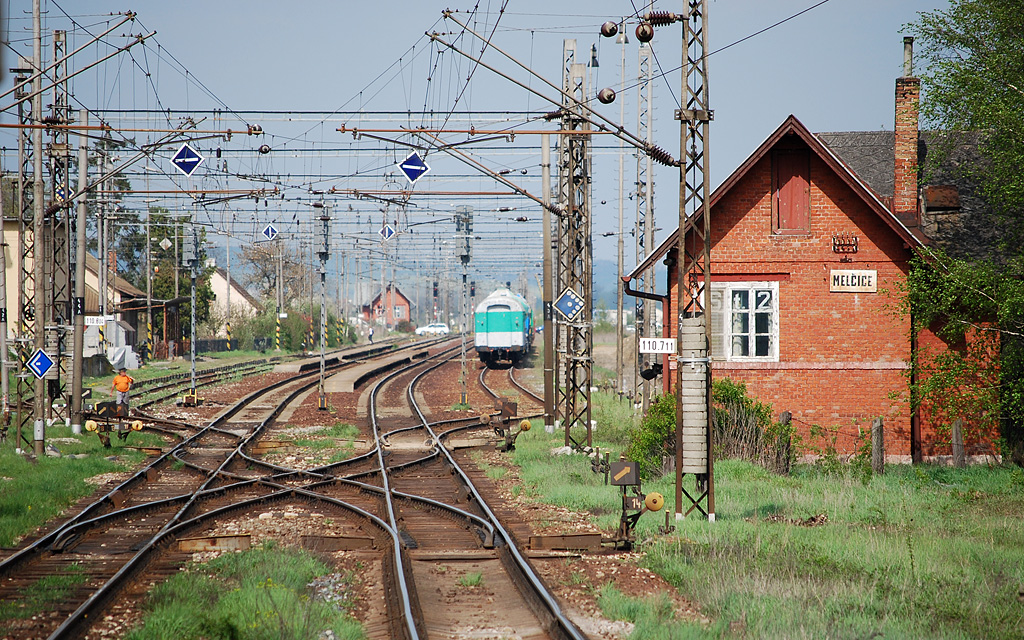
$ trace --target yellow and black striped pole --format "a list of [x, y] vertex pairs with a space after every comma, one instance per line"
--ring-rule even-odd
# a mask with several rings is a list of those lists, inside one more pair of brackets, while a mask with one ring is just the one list
[[231, 327], [230, 321], [226, 322], [227, 346], [227, 350], [230, 351], [232, 350]]
[[147, 358], [153, 358], [153, 330], [152, 325], [151, 318], [147, 317], [147, 333], [146, 350], [146, 354]]
[[280, 352], [281, 346], [281, 341], [280, 336], [281, 330], [280, 313], [278, 313], [276, 321], [275, 344], [275, 349]]

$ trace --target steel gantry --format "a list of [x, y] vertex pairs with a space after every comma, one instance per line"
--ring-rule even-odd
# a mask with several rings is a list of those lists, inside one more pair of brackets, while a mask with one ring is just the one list
[[[680, 121], [680, 140], [681, 150], [679, 204], [679, 238], [677, 267], [677, 317], [678, 321], [676, 365], [677, 400], [676, 421], [676, 518], [684, 517], [695, 509], [714, 522], [714, 496], [711, 388], [711, 325], [708, 321], [711, 271], [710, 250], [711, 236], [709, 150], [709, 123], [714, 118], [708, 102], [707, 38], [707, 0], [689, 0], [687, 15], [677, 17], [683, 22], [684, 44], [683, 57], [685, 106], [675, 114]], [[687, 473], [696, 477], [696, 490], [693, 496], [682, 487], [682, 478]], [[672, 21], [663, 12], [647, 13], [647, 19], [656, 24]], [[683, 513], [683, 495], [691, 506]]]
[[[69, 208], [72, 191], [69, 172], [71, 162], [68, 127], [57, 127], [50, 130], [51, 138], [48, 154], [51, 185], [51, 206], [46, 209], [46, 238], [51, 250], [45, 253], [50, 293], [45, 310], [45, 351], [54, 355], [55, 365], [46, 376], [50, 410], [62, 418], [70, 417], [68, 410], [71, 405], [67, 385], [67, 374], [70, 370], [66, 337], [72, 324], [72, 292], [74, 278], [71, 264], [77, 256], [72, 256], [70, 239], [74, 237], [75, 218]], [[59, 81], [67, 76], [66, 35], [64, 31], [55, 31], [53, 35], [53, 59], [59, 63], [53, 68], [58, 81], [55, 85], [50, 121], [54, 125], [68, 124], [70, 120], [68, 101], [67, 83]], [[79, 311], [84, 314], [84, 308]]]
[[34, 310], [35, 274], [32, 261], [35, 253], [34, 202], [35, 196], [33, 167], [35, 156], [35, 147], [30, 137], [31, 131], [27, 126], [33, 123], [32, 106], [27, 97], [32, 93], [32, 86], [28, 81], [35, 66], [32, 61], [21, 58], [15, 79], [15, 98], [18, 102], [18, 120], [20, 125], [27, 125], [18, 132], [18, 154], [19, 164], [17, 198], [18, 236], [21, 242], [18, 258], [18, 314], [14, 340], [17, 352], [16, 375], [16, 387], [17, 407], [14, 415], [17, 447], [30, 443], [23, 431], [34, 417], [34, 382], [29, 377], [26, 365], [34, 342]]
[[[636, 209], [635, 236], [636, 242], [636, 264], [643, 263], [649, 251], [648, 241], [653, 239], [654, 218], [653, 201], [653, 161], [649, 153], [637, 152]], [[638, 85], [637, 136], [649, 145], [653, 144], [653, 112], [652, 103], [653, 93], [651, 49], [647, 43], [641, 43], [638, 52]], [[635, 336], [637, 360], [634, 370], [634, 390], [640, 390], [642, 410], [646, 413], [649, 407], [652, 391], [655, 387], [653, 381], [640, 377], [640, 372], [651, 367], [650, 356], [640, 353], [640, 339], [651, 334], [655, 312], [648, 313], [644, 297], [636, 296], [635, 301]], [[639, 275], [637, 290], [650, 293], [654, 290], [653, 277], [643, 272]]]
[[[556, 368], [556, 394], [556, 401], [565, 431], [565, 444], [574, 448], [589, 447], [592, 443], [590, 392], [592, 377], [592, 255], [590, 191], [590, 123], [588, 111], [584, 105], [587, 98], [586, 66], [575, 62], [576, 40], [565, 40], [564, 47], [565, 76], [559, 151], [559, 198], [563, 213], [558, 220], [558, 281], [556, 289], [558, 297], [577, 295], [580, 302], [556, 324], [559, 364]], [[585, 431], [585, 442], [577, 435], [581, 428]]]

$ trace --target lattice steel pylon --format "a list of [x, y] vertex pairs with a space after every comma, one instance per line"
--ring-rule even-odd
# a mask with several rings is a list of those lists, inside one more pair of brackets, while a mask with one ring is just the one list
[[[566, 40], [564, 46], [566, 70], [559, 151], [559, 200], [564, 212], [558, 219], [558, 280], [556, 291], [558, 298], [572, 291], [582, 302], [569, 316], [558, 321], [558, 346], [560, 366], [556, 367], [556, 405], [565, 430], [565, 445], [575, 448], [592, 445], [590, 390], [592, 378], [592, 252], [590, 202], [590, 123], [585, 117], [587, 94], [586, 66], [573, 62], [575, 55], [575, 40]], [[576, 433], [585, 428], [586, 440], [582, 443]]]
[[17, 356], [16, 393], [18, 405], [14, 415], [18, 448], [31, 443], [22, 430], [34, 419], [34, 382], [25, 366], [31, 354], [34, 340], [35, 298], [30, 292], [35, 292], [34, 256], [35, 252], [34, 208], [34, 187], [33, 170], [35, 151], [30, 135], [30, 126], [33, 122], [31, 106], [26, 98], [32, 93], [32, 86], [28, 83], [29, 75], [35, 67], [31, 61], [21, 58], [19, 65], [20, 72], [15, 79], [15, 97], [18, 101], [18, 153], [19, 165], [17, 203], [18, 209], [18, 234], [21, 244], [18, 256], [18, 313], [15, 337]]
[[[685, 47], [683, 53], [685, 106], [675, 114], [680, 121], [680, 142], [681, 148], [679, 204], [679, 238], [677, 268], [678, 320], [676, 367], [677, 378], [676, 443], [676, 518], [684, 517], [695, 509], [714, 522], [714, 495], [711, 388], [711, 326], [707, 320], [711, 272], [710, 250], [711, 232], [709, 150], [709, 124], [714, 114], [708, 107], [707, 33], [707, 0], [688, 0], [688, 12], [682, 17]], [[682, 487], [682, 477], [690, 473], [696, 477], [696, 498]], [[684, 494], [691, 506], [683, 514], [682, 507]], [[658, 25], [656, 15], [648, 13], [648, 19]], [[700, 505], [706, 500], [706, 509]]]
[[[69, 207], [72, 190], [70, 185], [69, 168], [71, 162], [68, 129], [63, 125], [51, 130], [51, 140], [48, 152], [52, 204], [47, 209], [46, 229], [51, 250], [47, 254], [48, 279], [51, 289], [45, 312], [46, 352], [55, 356], [56, 365], [47, 376], [48, 394], [51, 400], [63, 399], [62, 403], [48, 402], [49, 408], [62, 418], [68, 418], [71, 404], [67, 384], [68, 362], [67, 336], [72, 324], [72, 306], [73, 272], [70, 267], [72, 260], [70, 238], [74, 238], [75, 216]], [[67, 77], [66, 46], [66, 33], [59, 30], [53, 34], [54, 60], [58, 62], [53, 71], [58, 82], [55, 86], [50, 121], [54, 125], [70, 124], [70, 113], [66, 83], [58, 80]]]
[[[654, 217], [653, 202], [653, 160], [649, 154], [637, 152], [636, 209], [635, 236], [636, 242], [636, 264], [641, 264], [648, 255], [648, 239], [653, 240]], [[653, 92], [651, 47], [642, 42], [638, 51], [638, 86], [637, 137], [646, 142], [650, 147], [653, 143]], [[654, 382], [640, 378], [640, 370], [648, 368], [650, 357], [639, 352], [640, 339], [651, 334], [654, 313], [648, 314], [644, 298], [638, 295], [635, 299], [635, 334], [637, 361], [634, 370], [634, 389], [640, 390], [643, 413], [648, 411]], [[649, 293], [653, 292], [653, 277], [648, 277], [646, 271], [639, 273], [637, 290]]]

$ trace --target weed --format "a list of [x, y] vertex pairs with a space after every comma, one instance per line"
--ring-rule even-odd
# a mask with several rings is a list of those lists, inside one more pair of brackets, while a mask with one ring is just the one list
[[471, 572], [465, 574], [459, 578], [458, 583], [460, 586], [467, 587], [475, 587], [482, 586], [483, 582], [483, 574], [479, 572]]

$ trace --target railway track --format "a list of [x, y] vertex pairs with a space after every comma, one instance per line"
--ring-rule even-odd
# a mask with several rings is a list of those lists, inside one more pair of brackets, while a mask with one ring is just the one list
[[[204, 427], [172, 423], [163, 427], [179, 433], [180, 442], [79, 513], [0, 563], [0, 599], [14, 598], [50, 575], [74, 573], [83, 577], [76, 589], [51, 610], [9, 630], [13, 638], [71, 638], [87, 636], [94, 623], [116, 604], [140, 599], [146, 588], [178, 570], [191, 556], [182, 539], [210, 534], [228, 522], [270, 509], [298, 509], [330, 518], [334, 524], [323, 534], [303, 541], [304, 546], [356, 548], [382, 577], [380, 596], [384, 611], [363, 621], [369, 638], [446, 638], [465, 625], [506, 627], [534, 638], [583, 638], [535, 573], [514, 535], [505, 529], [473, 481], [474, 472], [461, 450], [492, 444], [486, 423], [477, 416], [431, 421], [417, 386], [426, 378], [451, 368], [451, 348], [391, 369], [368, 388], [368, 426], [361, 450], [346, 460], [304, 468], [267, 461], [259, 452], [260, 443], [277, 436], [281, 414], [304, 400], [319, 379], [317, 370], [274, 383], [239, 400]], [[477, 572], [489, 589], [454, 605], [441, 588], [459, 572]], [[343, 376], [356, 361], [336, 364], [331, 375]]]

